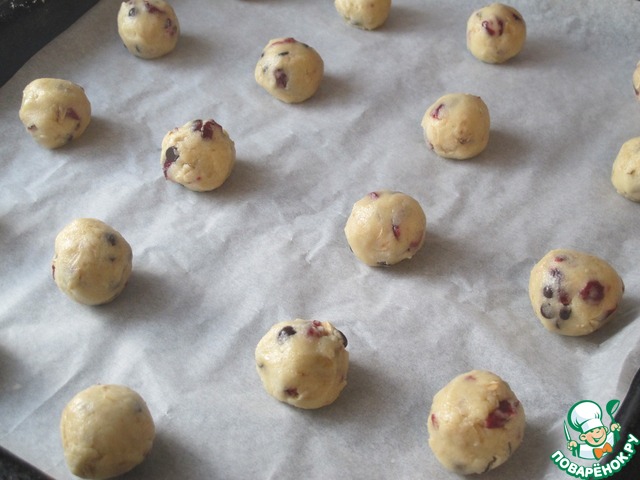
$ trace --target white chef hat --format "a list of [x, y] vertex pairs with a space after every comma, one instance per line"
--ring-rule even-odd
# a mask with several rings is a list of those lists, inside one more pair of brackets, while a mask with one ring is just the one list
[[585, 433], [595, 428], [604, 427], [602, 420], [602, 411], [599, 405], [592, 401], [587, 400], [576, 403], [571, 409], [568, 415], [568, 419], [573, 429]]

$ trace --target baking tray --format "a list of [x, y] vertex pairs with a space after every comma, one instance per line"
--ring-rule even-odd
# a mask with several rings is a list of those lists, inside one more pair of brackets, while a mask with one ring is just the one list
[[28, 59], [50, 41], [67, 28], [94, 5], [99, 0], [0, 0], [0, 86], [4, 84]]

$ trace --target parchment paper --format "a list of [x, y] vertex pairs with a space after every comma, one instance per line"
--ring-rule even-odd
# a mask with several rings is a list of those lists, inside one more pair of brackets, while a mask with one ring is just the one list
[[[639, 55], [640, 1], [512, 1], [529, 26], [525, 49], [505, 65], [482, 64], [465, 49], [467, 17], [486, 3], [474, 1], [395, 0], [388, 23], [378, 31], [366, 32], [345, 24], [330, 1], [256, 0], [173, 0], [183, 33], [175, 52], [152, 62], [134, 58], [122, 45], [115, 26], [119, 1], [102, 1], [30, 60], [0, 91], [2, 177], [0, 194], [0, 444], [57, 478], [74, 478], [65, 466], [58, 428], [61, 410], [76, 393], [95, 383], [128, 384], [146, 399], [157, 425], [157, 440], [147, 460], [123, 479], [387, 479], [452, 479], [429, 450], [426, 422], [433, 395], [455, 376], [475, 368], [492, 370], [506, 380], [524, 405], [528, 421], [524, 442], [507, 463], [481, 478], [564, 478], [549, 456], [566, 445], [561, 425], [571, 404], [586, 398], [602, 403], [623, 397], [640, 362], [639, 205], [618, 196], [610, 181], [611, 164], [623, 142], [640, 134], [640, 106], [630, 80]], [[262, 388], [252, 360], [256, 343], [274, 322], [298, 317], [331, 321], [348, 336], [351, 361], [348, 385], [334, 405], [315, 411], [298, 410], [273, 400]], [[627, 291], [612, 324], [585, 338], [565, 338], [546, 331], [535, 317], [526, 292], [530, 268], [552, 248], [574, 248], [605, 258], [623, 277]], [[51, 278], [52, 243], [59, 230], [76, 217], [96, 217], [118, 229], [134, 248], [134, 273], [124, 293], [113, 303], [96, 308], [76, 304], [60, 292]], [[429, 220], [425, 246], [413, 259], [386, 269], [366, 267], [351, 254], [342, 230], [354, 202], [374, 189], [400, 190], [419, 200]], [[217, 191], [197, 194], [163, 179], [159, 144], [167, 131], [196, 118], [215, 118], [235, 140], [238, 160], [231, 178]], [[55, 152], [38, 147], [17, 118], [23, 87], [39, 76], [65, 78], [83, 86], [93, 106], [92, 124], [81, 138]], [[489, 147], [471, 161], [444, 160], [426, 148], [420, 122], [427, 107], [443, 94], [455, 92], [479, 94], [490, 108], [492, 124]], [[325, 78], [317, 95], [301, 105], [287, 105], [271, 97], [254, 82], [253, 70], [264, 45], [279, 36], [292, 36], [314, 47], [325, 60]]]

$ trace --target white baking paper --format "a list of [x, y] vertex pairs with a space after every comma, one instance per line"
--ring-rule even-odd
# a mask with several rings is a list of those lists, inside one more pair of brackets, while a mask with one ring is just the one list
[[[0, 90], [1, 143], [0, 240], [0, 444], [58, 479], [73, 478], [64, 461], [58, 428], [61, 410], [76, 393], [95, 383], [128, 384], [145, 398], [157, 425], [157, 440], [147, 460], [123, 479], [458, 479], [442, 468], [428, 447], [427, 417], [433, 395], [455, 376], [472, 369], [489, 369], [506, 380], [524, 405], [528, 421], [524, 442], [508, 462], [482, 479], [567, 479], [549, 457], [566, 446], [562, 425], [571, 404], [586, 398], [601, 403], [623, 397], [640, 362], [640, 206], [617, 194], [610, 181], [611, 165], [623, 142], [640, 134], [640, 106], [630, 79], [640, 56], [640, 1], [513, 0], [527, 23], [528, 38], [521, 54], [503, 66], [480, 63], [465, 48], [466, 19], [483, 1], [394, 0], [389, 20], [377, 31], [363, 31], [344, 23], [330, 0], [173, 0], [183, 33], [175, 52], [154, 61], [135, 58], [123, 47], [115, 26], [119, 2], [103, 0], [26, 63]], [[348, 337], [351, 362], [348, 385], [334, 405], [315, 411], [298, 410], [272, 399], [262, 388], [253, 360], [255, 345], [273, 323], [298, 317], [331, 321]], [[607, 259], [625, 280], [626, 293], [613, 322], [590, 336], [569, 339], [546, 331], [534, 315], [527, 293], [529, 272], [538, 259], [553, 248], [575, 248]], [[134, 272], [124, 293], [111, 304], [95, 308], [74, 303], [57, 289], [50, 273], [54, 239], [59, 230], [76, 217], [97, 217], [119, 230], [134, 248]], [[350, 252], [342, 230], [355, 200], [378, 189], [400, 190], [419, 200], [428, 218], [425, 247], [412, 259], [387, 269], [365, 267]], [[196, 118], [217, 120], [236, 143], [237, 164], [226, 184], [211, 193], [195, 193], [163, 179], [159, 144], [167, 131]], [[36, 145], [18, 118], [23, 87], [38, 77], [62, 77], [84, 86], [94, 111], [86, 134], [64, 148], [50, 151]], [[426, 146], [420, 122], [427, 107], [443, 94], [456, 92], [479, 94], [489, 107], [492, 123], [489, 147], [474, 160], [456, 161], [439, 158]], [[289, 35], [314, 47], [325, 61], [325, 76], [319, 92], [306, 103], [288, 106], [258, 87], [252, 71], [268, 40]]]

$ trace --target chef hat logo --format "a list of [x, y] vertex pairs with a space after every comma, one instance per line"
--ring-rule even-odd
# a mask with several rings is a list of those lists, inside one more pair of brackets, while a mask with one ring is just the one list
[[595, 428], [600, 428], [604, 427], [602, 420], [602, 410], [598, 404], [592, 401], [587, 400], [576, 403], [571, 409], [568, 414], [568, 422], [574, 430], [582, 432], [584, 434]]

